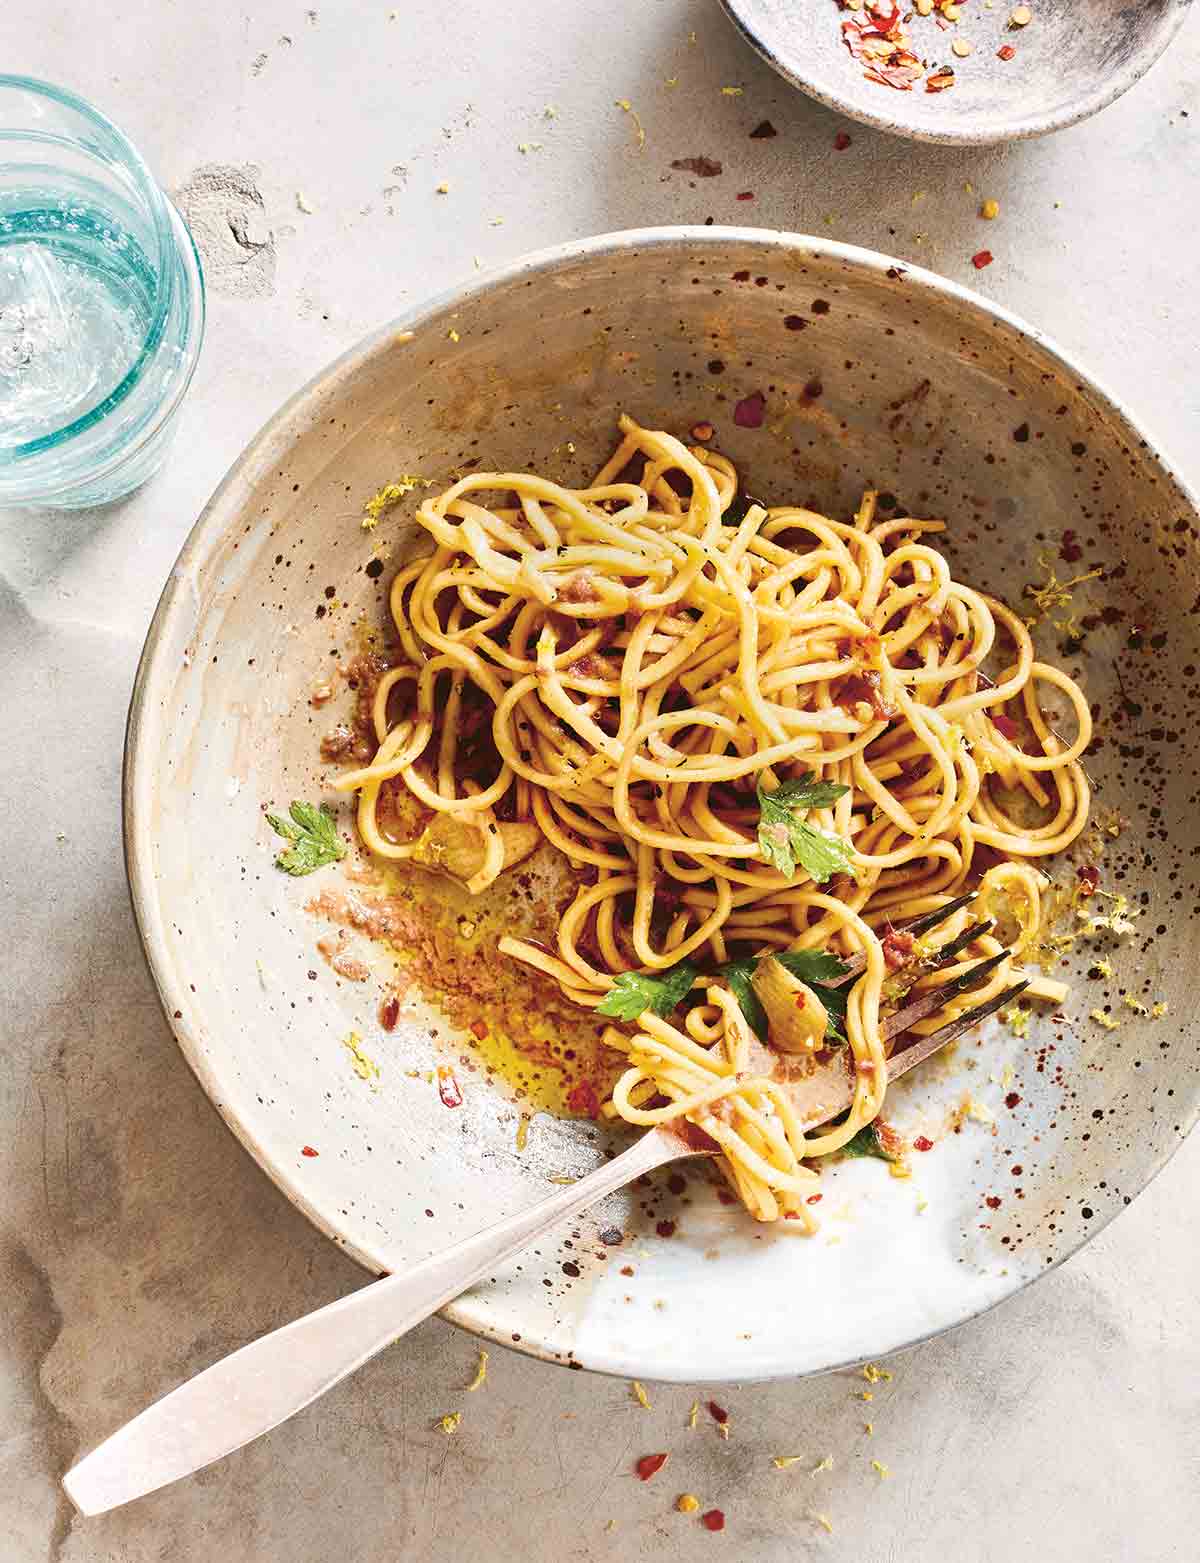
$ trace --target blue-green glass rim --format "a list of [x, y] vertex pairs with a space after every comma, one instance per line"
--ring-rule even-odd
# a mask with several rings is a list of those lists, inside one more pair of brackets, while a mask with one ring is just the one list
[[[115, 143], [116, 153], [137, 182], [151, 212], [158, 246], [156, 308], [136, 359], [120, 382], [95, 407], [60, 429], [27, 442], [9, 447], [0, 461], [11, 467], [24, 459], [64, 445], [104, 420], [135, 388], [160, 345], [176, 289], [176, 245], [167, 200], [137, 150], [118, 127], [91, 104], [74, 93], [36, 78], [0, 73], [0, 90], [13, 89], [43, 96], [81, 115]], [[0, 144], [9, 139], [40, 141], [52, 146], [65, 144], [62, 135], [24, 129], [12, 132], [0, 131]]]

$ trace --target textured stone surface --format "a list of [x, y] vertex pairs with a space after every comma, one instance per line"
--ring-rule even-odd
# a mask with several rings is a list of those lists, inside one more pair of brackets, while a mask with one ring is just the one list
[[[465, 1550], [485, 1560], [739, 1559], [775, 1563], [813, 1556], [877, 1563], [944, 1554], [975, 1563], [1028, 1558], [1191, 1560], [1200, 1523], [1197, 1179], [1200, 1143], [1188, 1144], [1154, 1187], [1077, 1259], [999, 1311], [900, 1359], [866, 1405], [853, 1377], [719, 1392], [734, 1433], [686, 1429], [689, 1388], [651, 1389], [652, 1411], [633, 1405], [624, 1386], [493, 1352], [486, 1386], [464, 1396], [476, 1357], [471, 1340], [434, 1320], [297, 1420], [195, 1480], [95, 1522], [72, 1521], [56, 1487], [65, 1464], [156, 1395], [235, 1345], [360, 1283], [361, 1274], [308, 1227], [237, 1149], [180, 1061], [144, 971], [123, 885], [118, 790], [125, 703], [140, 643], [163, 577], [201, 504], [250, 434], [303, 379], [402, 303], [534, 245], [639, 223], [714, 220], [810, 230], [897, 253], [973, 284], [1052, 331], [1125, 398], [1196, 484], [1199, 392], [1181, 351], [1200, 331], [1191, 255], [1197, 211], [1200, 43], [1193, 23], [1145, 81], [1089, 125], [1002, 153], [964, 153], [894, 141], [838, 120], [792, 92], [742, 47], [715, 7], [678, 0], [547, 9], [530, 0], [318, 6], [264, 0], [255, 13], [131, 0], [101, 21], [95, 6], [13, 0], [0, 15], [0, 59], [81, 90], [121, 122], [171, 189], [215, 168], [256, 169], [240, 246], [271, 244], [275, 292], [211, 292], [209, 337], [172, 459], [153, 485], [122, 508], [65, 517], [0, 516], [0, 684], [6, 697], [5, 844], [0, 870], [8, 914], [0, 1009], [0, 1563], [417, 1561]], [[729, 1515], [719, 1538], [671, 1506], [688, 1489]], [[698, 180], [669, 163], [698, 154], [722, 160], [722, 176]], [[633, 1459], [669, 1449], [669, 1465], [645, 1486], [631, 1476]], [[643, 151], [617, 98], [628, 98], [647, 128]], [[451, 1439], [433, 1424], [453, 1408], [465, 1416]], [[981, 196], [1000, 200], [995, 223], [976, 217]], [[997, 260], [977, 274], [969, 256], [986, 245]], [[770, 1461], [782, 1452], [807, 1459], [781, 1472]], [[763, 117], [779, 136], [748, 138]]]

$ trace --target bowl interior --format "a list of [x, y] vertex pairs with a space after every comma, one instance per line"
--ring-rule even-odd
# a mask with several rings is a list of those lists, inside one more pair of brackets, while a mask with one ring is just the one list
[[[1104, 883], [1140, 907], [1133, 936], [1078, 941], [1063, 952], [1075, 990], [1061, 1017], [1039, 1016], [1024, 1040], [1000, 1026], [898, 1088], [891, 1113], [900, 1128], [940, 1140], [905, 1182], [877, 1162], [844, 1162], [825, 1175], [822, 1234], [810, 1241], [756, 1224], [719, 1200], [704, 1172], [627, 1193], [451, 1306], [455, 1321], [524, 1349], [634, 1376], [720, 1379], [804, 1373], [891, 1350], [973, 1315], [1067, 1254], [1141, 1189], [1197, 1114], [1196, 1029], [1181, 998], [1197, 902], [1193, 817], [1198, 735], [1184, 713], [1200, 661], [1195, 575], [1197, 514], [1153, 452], [1106, 398], [1043, 342], [951, 285], [861, 252], [788, 236], [701, 229], [622, 235], [537, 257], [368, 341], [306, 390], [269, 425], [226, 480], [181, 556], [158, 613], [135, 691], [126, 786], [127, 836], [135, 903], [156, 977], [186, 1056], [229, 1124], [287, 1194], [370, 1268], [396, 1269], [594, 1166], [604, 1147], [592, 1124], [538, 1114], [519, 1136], [523, 1107], [487, 1070], [469, 1030], [410, 995], [394, 1032], [381, 1029], [377, 1005], [396, 968], [387, 949], [356, 936], [349, 952], [370, 970], [366, 982], [339, 977], [315, 948], [330, 926], [305, 908], [322, 889], [346, 886], [346, 864], [295, 880], [277, 871], [264, 809], [331, 796], [317, 741], [347, 707], [344, 685], [318, 710], [311, 695], [352, 652], [415, 538], [411, 499], [363, 532], [363, 500], [402, 473], [443, 482], [470, 462], [584, 481], [609, 449], [618, 410], [675, 431], [709, 419], [752, 494], [848, 515], [869, 484], [901, 513], [946, 516], [957, 575], [1018, 603], [1025, 583], [1101, 570], [1037, 627], [1041, 651], [1080, 680], [1098, 712], [1100, 738], [1090, 759]], [[463, 1079], [464, 1106], [446, 1110], [433, 1071], [450, 1061]], [[760, 390], [767, 400], [761, 429], [734, 426], [736, 400]], [[361, 1079], [344, 1039], [353, 1031], [380, 1073]], [[487, 965], [496, 918], [475, 933], [470, 958]], [[1144, 1009], [1165, 1000], [1173, 1013], [1158, 1021], [1125, 1005], [1123, 992]], [[1107, 1004], [1118, 1031], [1087, 1019]], [[978, 1111], [947, 1133], [969, 1096]], [[1107, 955], [1113, 977], [1086, 976]]]
[[[1001, 0], [989, 11], [978, 3], [964, 4], [955, 27], [901, 5], [907, 47], [924, 62], [928, 72], [910, 91], [870, 81], [843, 41], [842, 24], [857, 15], [825, 0], [721, 0], [727, 12], [749, 43], [792, 83], [819, 100], [863, 122], [922, 140], [984, 144], [1037, 135], [1075, 122], [1105, 107], [1131, 86], [1157, 58], [1187, 13], [1188, 0], [1145, 0], [1119, 7], [1098, 0], [1034, 0], [1031, 22], [1022, 27], [1012, 26], [1013, 0]], [[954, 70], [954, 84], [950, 90], [928, 91], [925, 80], [943, 66]], [[951, 51], [955, 40], [972, 48], [965, 58]], [[998, 53], [1006, 46], [1014, 52], [1006, 59]]]

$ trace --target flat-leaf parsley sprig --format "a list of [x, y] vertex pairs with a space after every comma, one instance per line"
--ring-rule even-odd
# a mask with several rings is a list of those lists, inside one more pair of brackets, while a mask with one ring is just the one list
[[850, 790], [843, 784], [816, 781], [809, 771], [796, 779], [786, 781], [773, 791], [765, 790], [760, 776], [756, 788], [760, 811], [758, 843], [764, 859], [789, 880], [795, 876], [797, 866], [804, 868], [816, 883], [824, 883], [835, 874], [847, 870], [852, 862], [852, 849], [847, 841], [808, 825], [796, 812], [828, 807]]
[[268, 813], [266, 817], [273, 830], [290, 843], [275, 857], [276, 866], [294, 876], [305, 875], [344, 857], [347, 850], [337, 834], [335, 817], [330, 809], [294, 800], [289, 807], [290, 820]]
[[620, 973], [596, 1009], [599, 1014], [618, 1019], [635, 1020], [648, 1010], [664, 1018], [668, 1017], [688, 994], [697, 975], [697, 968], [687, 961], [682, 961], [658, 975], [634, 972]]

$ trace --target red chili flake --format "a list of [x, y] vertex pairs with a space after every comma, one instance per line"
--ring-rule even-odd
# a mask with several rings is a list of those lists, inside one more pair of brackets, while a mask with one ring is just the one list
[[656, 1225], [656, 1231], [659, 1236], [664, 1238], [668, 1238], [674, 1235], [676, 1229], [675, 1222], [668, 1220], [661, 1220]]
[[721, 1509], [711, 1509], [702, 1515], [702, 1522], [706, 1529], [713, 1532], [719, 1532], [725, 1528], [725, 1515]]
[[900, 969], [911, 955], [915, 942], [914, 935], [904, 930], [897, 930], [889, 926], [882, 942], [882, 950], [887, 968], [893, 972]]
[[754, 192], [750, 191], [743, 191], [736, 194], [736, 200], [743, 202], [753, 201], [755, 198]]
[[894, 32], [900, 22], [900, 9], [894, 0], [877, 0], [868, 7], [874, 25], [880, 33], [886, 36]]
[[380, 1004], [379, 1015], [380, 1024], [385, 1030], [392, 1031], [398, 1022], [400, 1006], [398, 996], [392, 995]]
[[664, 1452], [645, 1456], [638, 1459], [635, 1467], [638, 1477], [643, 1481], [647, 1481], [661, 1469], [668, 1459], [668, 1454]]
[[488, 1026], [483, 1020], [479, 1019], [471, 1023], [469, 1028], [476, 1039], [482, 1041], [488, 1036]]
[[835, 136], [833, 144], [836, 151], [841, 151], [846, 150], [852, 143], [850, 135], [844, 131], [840, 131]]
[[754, 429], [761, 427], [765, 417], [765, 396], [760, 392], [755, 392], [735, 404], [733, 417], [736, 425], [743, 428]]
[[314, 1158], [318, 1156], [319, 1152], [314, 1148], [308, 1145], [302, 1147], [301, 1154], [306, 1157]]
[[462, 1105], [463, 1099], [461, 1089], [452, 1068], [448, 1066], [438, 1066], [437, 1072], [439, 1095], [442, 1102], [446, 1107], [456, 1108]]
[[1009, 1092], [1004, 1099], [1006, 1107], [1013, 1109], [1020, 1103], [1021, 1098], [1017, 1092]]
[[1010, 718], [1002, 713], [991, 714], [991, 720], [996, 729], [1005, 737], [1011, 741], [1016, 739], [1019, 735], [1019, 730], [1016, 723]]
[[821, 1202], [823, 1196], [819, 1192], [806, 1197], [806, 1204], [812, 1205]]
[[985, 249], [975, 253], [971, 258], [974, 268], [980, 270], [992, 264], [994, 258], [991, 251]]
[[1002, 1202], [999, 1196], [988, 1196], [985, 1202], [990, 1209], [995, 1210], [1000, 1208]]
[[923, 1152], [927, 1152], [933, 1149], [934, 1142], [926, 1136], [922, 1135], [915, 1138], [913, 1142], [913, 1146], [916, 1151]]
[[729, 1413], [715, 1401], [710, 1400], [707, 1404], [707, 1409], [712, 1417], [718, 1424], [723, 1425], [727, 1423], [729, 1419]]
[[750, 139], [763, 139], [774, 138], [779, 133], [769, 120], [762, 120], [750, 133]]
[[708, 178], [719, 176], [723, 171], [723, 166], [720, 161], [701, 155], [672, 160], [671, 165], [672, 169], [694, 173], [697, 177]]
[[1094, 894], [1098, 887], [1100, 878], [1100, 870], [1094, 866], [1084, 866], [1077, 870], [1076, 875], [1078, 882], [1078, 892], [1081, 899], [1085, 899]]
[[997, 57], [1003, 61], [1009, 61], [1015, 57], [1016, 51], [1012, 45], [1006, 44], [997, 50]]
[[585, 1116], [595, 1119], [599, 1116], [600, 1104], [596, 1092], [589, 1081], [582, 1081], [571, 1089], [567, 1097], [568, 1110], [573, 1114]]

